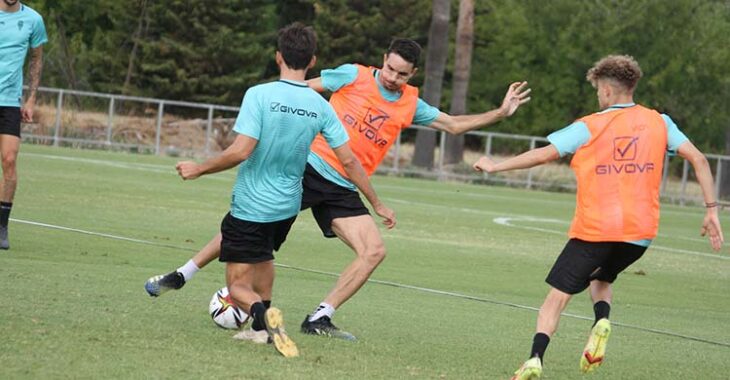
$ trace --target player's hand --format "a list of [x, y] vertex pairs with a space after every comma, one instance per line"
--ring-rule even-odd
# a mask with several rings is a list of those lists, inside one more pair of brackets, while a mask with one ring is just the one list
[[492, 173], [495, 169], [495, 162], [488, 157], [487, 156], [483, 156], [476, 162], [473, 165], [474, 170], [479, 172], [483, 172]]
[[199, 169], [199, 165], [195, 162], [191, 161], [182, 161], [177, 163], [176, 168], [178, 173], [183, 180], [190, 180], [198, 178], [200, 175]]
[[374, 211], [381, 217], [383, 218], [383, 224], [389, 229], [395, 228], [396, 223], [396, 219], [395, 212], [391, 209], [381, 204], [374, 207]]
[[500, 111], [503, 116], [506, 117], [512, 116], [521, 105], [529, 102], [531, 98], [529, 96], [531, 89], [527, 87], [528, 83], [526, 81], [522, 82], [515, 82], [510, 85], [502, 103], [500, 107]]
[[32, 123], [33, 121], [34, 106], [32, 103], [26, 102], [22, 108], [21, 109], [21, 121], [25, 123]]
[[708, 236], [712, 247], [715, 251], [719, 251], [722, 247], [724, 240], [718, 216], [717, 211], [717, 206], [707, 210], [707, 212], [704, 218], [701, 230], [701, 236]]

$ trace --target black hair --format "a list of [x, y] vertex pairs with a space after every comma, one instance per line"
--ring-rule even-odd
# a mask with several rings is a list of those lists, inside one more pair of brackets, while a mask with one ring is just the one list
[[387, 52], [387, 54], [394, 53], [398, 54], [401, 57], [408, 62], [412, 64], [414, 68], [418, 66], [418, 62], [422, 49], [420, 45], [416, 42], [414, 40], [402, 38], [396, 38], [392, 40]]
[[316, 34], [311, 27], [298, 22], [295, 22], [279, 30], [278, 37], [278, 50], [281, 54], [287, 66], [292, 69], [297, 70], [306, 69], [315, 53], [316, 49]]

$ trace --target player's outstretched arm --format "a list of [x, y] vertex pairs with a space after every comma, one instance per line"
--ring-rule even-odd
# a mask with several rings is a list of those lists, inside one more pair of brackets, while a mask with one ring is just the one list
[[348, 144], [344, 144], [339, 147], [332, 149], [341, 163], [348, 177], [366, 198], [378, 215], [383, 218], [383, 224], [389, 229], [393, 228], [396, 223], [395, 212], [381, 203], [366, 174], [358, 159], [353, 154]]
[[492, 124], [502, 120], [503, 119], [512, 116], [521, 105], [529, 102], [531, 98], [529, 96], [531, 89], [527, 87], [527, 82], [515, 82], [510, 85], [501, 106], [494, 110], [479, 114], [453, 116], [443, 112], [439, 114], [430, 127], [452, 134], [460, 134]]
[[309, 87], [318, 92], [321, 93], [326, 91], [323, 85], [321, 77], [317, 77], [306, 81]]
[[724, 241], [718, 214], [719, 207], [714, 194], [714, 187], [713, 180], [709, 164], [705, 156], [691, 142], [687, 141], [679, 147], [677, 152], [680, 156], [689, 161], [692, 165], [699, 183], [702, 190], [706, 206], [706, 214], [703, 220], [701, 231], [701, 236], [708, 236], [712, 247], [716, 251], [720, 250]]
[[216, 173], [233, 167], [239, 164], [248, 158], [253, 151], [258, 141], [251, 137], [241, 134], [239, 134], [231, 145], [218, 156], [211, 158], [200, 164], [192, 161], [182, 161], [177, 163], [176, 168], [179, 174], [184, 180], [195, 179], [202, 175]]
[[526, 169], [558, 159], [560, 155], [554, 145], [551, 144], [544, 147], [531, 150], [501, 162], [497, 163], [490, 158], [486, 156], [481, 157], [478, 161], [474, 163], [473, 168], [477, 171], [481, 171], [490, 173], [520, 169]]

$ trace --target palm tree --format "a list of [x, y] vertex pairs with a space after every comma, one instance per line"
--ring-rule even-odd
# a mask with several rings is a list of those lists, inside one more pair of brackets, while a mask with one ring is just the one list
[[[455, 60], [454, 74], [451, 106], [450, 111], [450, 115], [460, 115], [466, 113], [466, 103], [471, 67], [474, 33], [474, 0], [460, 0], [459, 13], [457, 26]], [[444, 164], [450, 164], [459, 163], [463, 161], [464, 136], [445, 135], [445, 147]]]
[[[432, 17], [429, 31], [427, 52], [425, 66], [425, 79], [422, 98], [429, 104], [436, 107], [440, 107], [443, 80], [448, 52], [448, 38], [450, 15], [450, 0], [432, 0]], [[415, 150], [412, 162], [413, 165], [429, 169], [433, 167], [436, 132], [431, 130], [419, 130], [416, 137]]]

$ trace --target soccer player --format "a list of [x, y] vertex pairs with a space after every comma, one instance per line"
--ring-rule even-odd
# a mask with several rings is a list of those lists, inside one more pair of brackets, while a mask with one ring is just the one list
[[[495, 123], [514, 114], [518, 107], [530, 100], [526, 82], [511, 83], [500, 108], [479, 114], [452, 116], [429, 105], [418, 97], [418, 89], [406, 83], [416, 74], [421, 48], [416, 42], [408, 39], [394, 39], [384, 56], [382, 69], [347, 63], [335, 69], [321, 71], [321, 77], [307, 81], [309, 86], [318, 92], [333, 91], [330, 101], [350, 138], [349, 144], [369, 176], [374, 172], [401, 131], [413, 124], [423, 125], [453, 134], [459, 134]], [[344, 269], [334, 287], [315, 310], [304, 319], [301, 328], [304, 333], [356, 340], [352, 334], [339, 330], [331, 321], [335, 310], [355, 294], [385, 257], [386, 253], [382, 238], [376, 224], [361, 201], [351, 181], [322, 137], [318, 135], [311, 148], [304, 177], [304, 192], [301, 209], [310, 208], [325, 237], [337, 237], [355, 252], [355, 260]], [[201, 268], [217, 256], [221, 236], [217, 236], [190, 260], [176, 271], [150, 278], [145, 286], [150, 296], [157, 296], [170, 289], [179, 289]]]
[[713, 249], [719, 251], [723, 242], [711, 172], [706, 158], [677, 127], [669, 116], [634, 103], [633, 94], [642, 73], [638, 63], [631, 56], [611, 55], [600, 60], [587, 72], [587, 79], [596, 88], [599, 105], [602, 111], [583, 117], [572, 124], [547, 136], [550, 144], [497, 163], [486, 157], [481, 158], [473, 165], [476, 170], [490, 173], [528, 168], [551, 161], [568, 154], [573, 154], [571, 165], [577, 177], [576, 211], [569, 233], [570, 238], [546, 279], [551, 288], [539, 312], [536, 331], [528, 360], [515, 373], [513, 380], [538, 379], [542, 373], [542, 361], [551, 337], [556, 331], [561, 313], [573, 296], [589, 288], [594, 305], [595, 321], [580, 361], [582, 372], [591, 372], [602, 364], [611, 327], [609, 316], [612, 293], [611, 285], [620, 273], [641, 257], [657, 233], [659, 221], [659, 195], [665, 151], [675, 151], [692, 164], [703, 193], [706, 209], [701, 235], [708, 235]]
[[238, 134], [231, 146], [219, 155], [200, 164], [190, 161], [179, 162], [176, 167], [181, 177], [186, 180], [228, 169], [240, 164], [231, 202], [231, 207], [221, 224], [220, 260], [226, 263], [226, 280], [229, 291], [236, 305], [253, 317], [251, 328], [238, 334], [238, 338], [263, 343], [271, 340], [279, 352], [286, 357], [299, 355], [296, 346], [283, 330], [283, 318], [279, 309], [269, 306], [265, 300], [270, 300], [274, 278], [273, 251], [278, 250], [284, 241], [300, 209], [302, 190], [301, 182], [312, 140], [320, 133], [334, 152], [347, 174], [389, 226], [395, 223], [393, 212], [381, 203], [370, 185], [367, 175], [347, 144], [348, 136], [331, 106], [304, 82], [306, 71], [315, 64], [316, 37], [313, 30], [297, 22], [279, 31], [276, 61], [280, 69], [280, 77], [278, 81], [251, 87], [246, 93], [233, 130]]
[[[42, 69], [42, 45], [48, 41], [42, 16], [34, 10], [16, 0], [3, 0], [0, 4], [0, 153], [3, 178], [0, 193], [0, 249], [9, 250], [8, 223], [17, 184], [16, 161], [20, 144], [20, 122], [33, 122], [33, 112]], [[28, 50], [30, 50], [30, 60], [28, 78], [29, 90], [25, 103], [21, 106], [23, 78], [23, 67]]]

